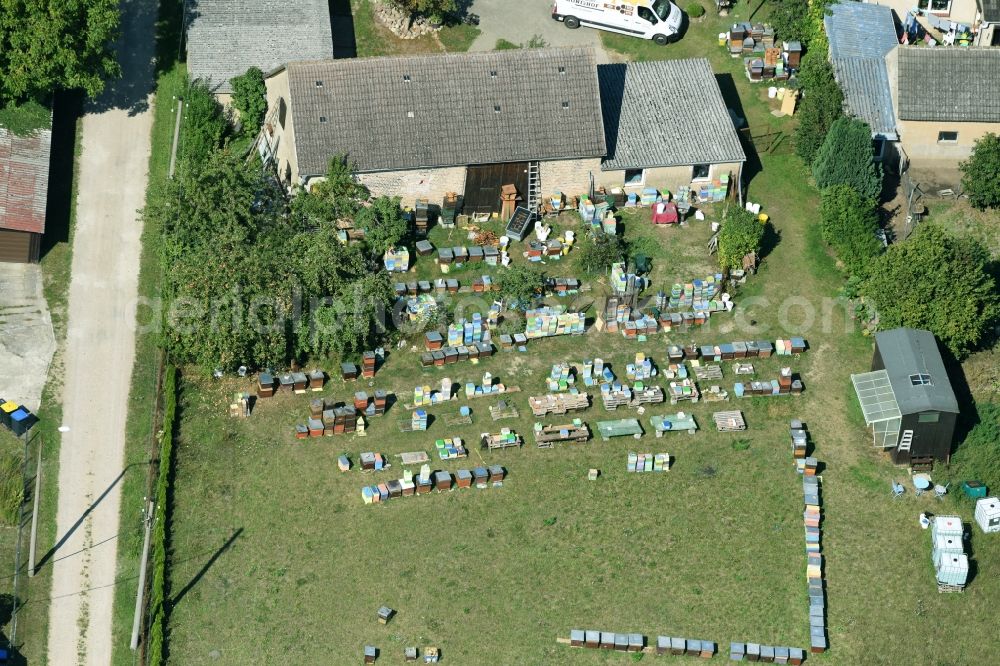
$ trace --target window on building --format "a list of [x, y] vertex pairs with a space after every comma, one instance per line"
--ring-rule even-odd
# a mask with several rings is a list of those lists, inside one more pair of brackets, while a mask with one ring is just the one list
[[281, 128], [284, 129], [286, 121], [287, 106], [283, 97], [279, 97], [278, 102], [278, 121]]
[[692, 180], [707, 180], [710, 176], [710, 165], [706, 164], [697, 164], [693, 166], [693, 171]]
[[625, 185], [642, 185], [644, 181], [644, 169], [625, 169]]
[[937, 423], [939, 420], [939, 416], [940, 416], [938, 412], [923, 412], [918, 415], [918, 423]]
[[958, 138], [958, 131], [940, 131], [938, 134], [938, 143], [953, 143], [957, 142]]
[[931, 376], [928, 374], [911, 374], [909, 378], [913, 386], [920, 386], [925, 385], [930, 386], [932, 385]]
[[950, 13], [951, 0], [918, 0], [918, 8], [924, 11], [929, 11], [939, 13]]

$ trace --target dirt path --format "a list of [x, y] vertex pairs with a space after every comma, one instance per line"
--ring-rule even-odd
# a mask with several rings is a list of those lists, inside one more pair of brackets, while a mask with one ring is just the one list
[[[83, 121], [76, 223], [71, 276], [63, 401], [64, 424], [70, 428], [62, 437], [58, 482], [57, 543], [49, 558], [54, 561], [47, 657], [50, 664], [110, 664], [112, 648], [112, 614], [116, 573], [116, 539], [91, 547], [117, 534], [127, 405], [135, 345], [135, 321], [141, 226], [135, 211], [143, 206], [147, 178], [152, 114], [149, 108], [153, 81], [154, 25], [157, 4], [151, 0], [123, 1], [122, 36], [117, 48], [124, 76], [88, 109]], [[59, 560], [59, 556], [84, 550], [83, 554]]]

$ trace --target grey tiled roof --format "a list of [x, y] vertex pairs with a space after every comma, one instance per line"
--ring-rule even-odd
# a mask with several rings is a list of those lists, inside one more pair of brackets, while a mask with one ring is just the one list
[[980, 10], [982, 14], [982, 21], [989, 23], [1000, 23], [1000, 0], [980, 0]]
[[313, 63], [293, 63], [287, 67], [299, 170], [303, 176], [325, 174], [331, 155], [346, 154], [360, 172], [603, 156], [605, 152], [594, 52], [588, 48], [565, 48], [350, 59]]
[[[934, 335], [924, 329], [898, 328], [876, 333], [876, 344], [898, 405], [903, 415], [932, 410], [959, 413], [958, 404]], [[909, 376], [916, 374], [926, 374], [930, 376], [930, 383], [914, 385]]]
[[831, 59], [835, 60], [845, 58], [868, 57], [881, 58], [898, 44], [892, 10], [888, 6], [864, 3], [849, 0], [832, 5], [829, 14], [824, 17], [824, 23], [829, 42]]
[[328, 0], [187, 0], [187, 36], [188, 70], [192, 78], [205, 80], [215, 93], [232, 93], [230, 78], [243, 74], [250, 66], [256, 66], [266, 73], [290, 61], [328, 59], [333, 57], [333, 45]]
[[712, 163], [743, 162], [746, 158], [717, 82], [706, 58], [672, 60], [603, 65], [598, 67], [608, 155], [602, 163], [602, 170], [612, 170]]
[[836, 77], [842, 88], [848, 113], [853, 116], [869, 124], [873, 132], [892, 139], [897, 131], [885, 60], [872, 58], [848, 58], [833, 61]]
[[901, 120], [978, 122], [1000, 122], [1000, 96], [996, 93], [1000, 81], [1000, 49], [977, 47], [898, 47], [898, 115]]

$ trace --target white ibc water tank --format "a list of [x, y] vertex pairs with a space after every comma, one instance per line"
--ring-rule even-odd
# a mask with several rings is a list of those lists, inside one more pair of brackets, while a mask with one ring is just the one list
[[1000, 532], [1000, 500], [996, 496], [979, 499], [976, 504], [975, 515], [975, 519], [984, 533]]
[[935, 567], [937, 575], [937, 580], [940, 584], [962, 586], [966, 584], [969, 569], [967, 556], [963, 553], [940, 553], [935, 563]]

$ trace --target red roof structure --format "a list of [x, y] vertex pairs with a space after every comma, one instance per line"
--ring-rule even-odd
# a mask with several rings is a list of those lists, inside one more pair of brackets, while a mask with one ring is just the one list
[[44, 234], [52, 134], [50, 130], [38, 130], [26, 136], [14, 135], [0, 127], [0, 229], [5, 229]]

